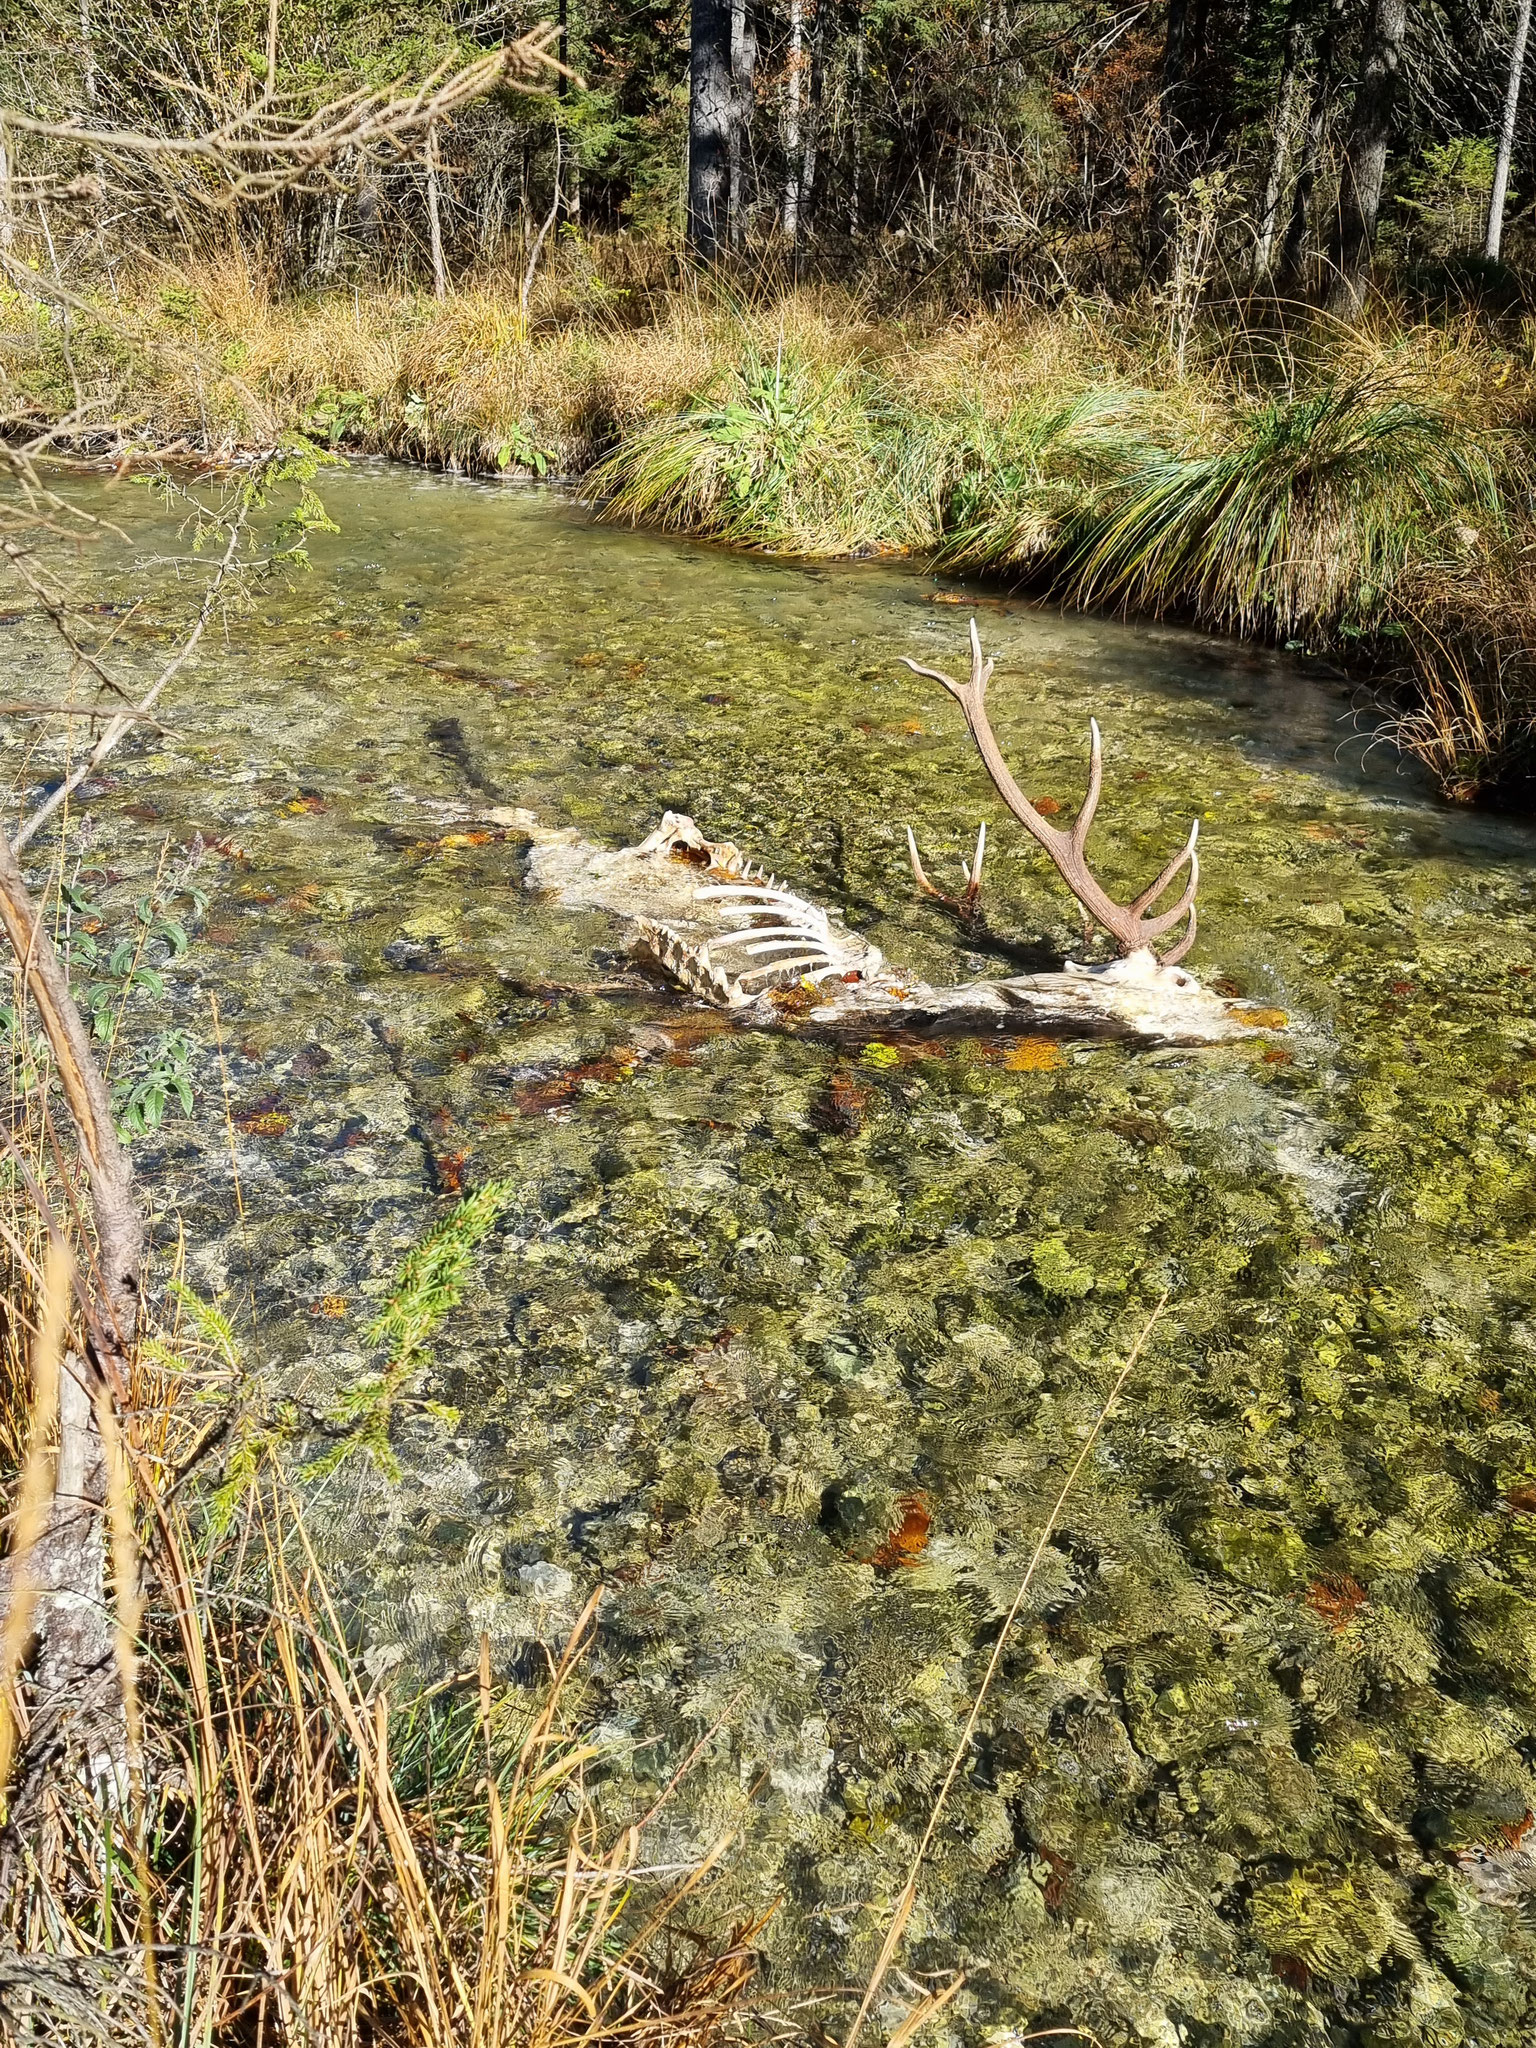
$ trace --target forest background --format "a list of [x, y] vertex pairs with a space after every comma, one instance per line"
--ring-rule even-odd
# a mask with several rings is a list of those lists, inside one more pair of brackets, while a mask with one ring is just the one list
[[1534, 755], [1528, 434], [1535, 338], [1522, 280], [1536, 221], [1528, 191], [1536, 122], [1520, 90], [1530, 8], [1397, 0], [1158, 0], [1153, 6], [952, 0], [563, 1], [550, 27], [557, 89], [535, 95], [495, 78], [401, 134], [330, 137], [307, 172], [273, 177], [261, 137], [328, 120], [402, 79], [450, 79], [536, 24], [517, 7], [247, 0], [17, 0], [0, 35], [0, 400], [13, 434], [70, 419], [76, 446], [177, 448], [220, 456], [276, 445], [286, 435], [476, 468], [582, 475], [611, 513], [799, 554], [904, 550], [1080, 602], [1171, 612], [1318, 653], [1364, 681], [1386, 729], [1458, 797], [1526, 798]]

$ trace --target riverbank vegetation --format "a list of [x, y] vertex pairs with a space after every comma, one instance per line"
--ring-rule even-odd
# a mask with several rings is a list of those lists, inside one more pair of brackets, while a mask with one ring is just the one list
[[[0, 1705], [0, 2038], [129, 2048], [140, 2043], [401, 2044], [401, 2048], [597, 2048], [597, 2043], [706, 2048], [739, 2013], [755, 1974], [752, 1927], [699, 1934], [690, 1925], [727, 1841], [680, 1869], [648, 1870], [642, 1828], [599, 1821], [587, 1782], [598, 1750], [579, 1734], [582, 1661], [599, 1602], [594, 1596], [565, 1646], [550, 1644], [545, 1674], [518, 1687], [495, 1675], [483, 1641], [479, 1666], [403, 1701], [359, 1662], [293, 1494], [262, 1445], [260, 1392], [246, 1381], [232, 1324], [172, 1276], [159, 1276], [166, 1321], [142, 1332], [121, 1428], [107, 1418], [109, 1559], [101, 1590], [110, 1610], [114, 1657], [64, 1709], [48, 1692], [49, 1666], [22, 1683], [32, 1631], [49, 1632], [48, 1508], [58, 1461], [68, 1459], [67, 1383], [85, 1353], [69, 1229], [36, 1199], [47, 1190], [67, 1218], [80, 1194], [29, 1117], [18, 1131], [3, 1190], [6, 1308], [0, 1411], [10, 1548]], [[183, 1490], [214, 1444], [222, 1445], [223, 1487]]]
[[874, 288], [701, 278], [658, 251], [569, 239], [525, 308], [494, 274], [469, 281], [442, 300], [398, 287], [293, 295], [242, 253], [135, 273], [73, 309], [11, 293], [0, 315], [0, 355], [15, 420], [79, 419], [78, 439], [114, 452], [137, 444], [225, 458], [299, 434], [335, 449], [401, 456], [479, 473], [575, 478], [605, 514], [738, 545], [808, 555], [903, 552], [954, 575], [984, 576], [1067, 603], [1177, 616], [1316, 653], [1370, 680], [1383, 726], [1457, 797], [1519, 793], [1530, 771], [1536, 630], [1526, 568], [1532, 544], [1528, 431], [1536, 377], [1523, 327], [1493, 327], [1475, 309], [1418, 318], [1380, 302], [1359, 321], [1192, 311], [1182, 322], [1152, 293], [1126, 306], [1087, 296], [953, 311], [941, 294], [884, 306]]
[[1523, 75], [1530, 8], [1389, 0], [1169, 0], [1152, 9], [871, 8], [846, 0], [695, 0], [688, 18], [573, 1], [506, 51], [452, 8], [327, 10], [306, 0], [146, 0], [82, 14], [29, 0], [0, 35], [0, 374], [9, 433], [70, 420], [74, 436], [219, 457], [299, 432], [336, 446], [486, 470], [582, 476], [611, 514], [790, 553], [896, 550], [1071, 602], [1174, 614], [1326, 654], [1379, 691], [1383, 727], [1459, 798], [1525, 796], [1536, 759], [1529, 471], [1533, 343], [1524, 278], [1533, 220], [1521, 197], [1536, 134]]

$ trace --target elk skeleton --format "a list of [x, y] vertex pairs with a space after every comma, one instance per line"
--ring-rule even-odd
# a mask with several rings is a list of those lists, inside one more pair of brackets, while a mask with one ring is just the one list
[[[1023, 797], [1004, 762], [984, 713], [984, 691], [993, 666], [984, 660], [973, 621], [971, 683], [963, 688], [938, 671], [907, 665], [945, 685], [961, 704], [983, 759], [1004, 801], [1050, 855], [1088, 915], [1116, 939], [1120, 956], [1097, 966], [1066, 962], [1062, 970], [936, 987], [893, 965], [862, 932], [749, 859], [731, 842], [711, 840], [690, 817], [668, 811], [654, 830], [635, 846], [607, 850], [584, 839], [577, 829], [543, 826], [531, 812], [501, 808], [482, 815], [530, 840], [523, 885], [571, 910], [602, 910], [631, 926], [633, 949], [692, 994], [732, 1014], [742, 1028], [811, 1032], [857, 1042], [894, 1030], [980, 1033], [1046, 1029], [1056, 1035], [1122, 1033], [1162, 1042], [1208, 1044], [1284, 1027], [1275, 1010], [1250, 1011], [1207, 988], [1178, 963], [1193, 939], [1197, 834], [1132, 905], [1116, 905], [1089, 872], [1083, 849], [1102, 783], [1101, 743], [1094, 723], [1088, 794], [1071, 830], [1057, 830]], [[917, 883], [975, 929], [987, 837], [983, 827], [961, 897], [950, 899], [928, 882], [910, 832], [907, 845]], [[1145, 915], [1187, 865], [1188, 883], [1172, 910]], [[1160, 960], [1151, 943], [1189, 918], [1181, 942]]]
[[[1097, 720], [1090, 720], [1091, 745], [1087, 789], [1075, 822], [1066, 830], [1052, 826], [1023, 793], [1005, 761], [985, 709], [985, 694], [995, 663], [984, 659], [976, 621], [970, 620], [971, 676], [964, 686], [943, 672], [904, 658], [904, 665], [920, 676], [939, 682], [959, 702], [971, 735], [992, 782], [1008, 809], [1045, 851], [1091, 923], [1097, 923], [1113, 939], [1121, 958], [1151, 951], [1163, 966], [1175, 966], [1190, 950], [1197, 931], [1196, 895], [1199, 881], [1198, 818], [1192, 825], [1187, 842], [1146, 889], [1128, 905], [1116, 904], [1092, 873], [1086, 857], [1086, 843], [1102, 789], [1102, 742]], [[982, 827], [973, 864], [965, 869], [966, 889], [962, 897], [950, 898], [927, 880], [911, 830], [907, 830], [912, 871], [920, 889], [952, 909], [968, 927], [976, 925], [986, 830]], [[1177, 901], [1167, 910], [1147, 915], [1187, 866], [1189, 878]], [[1187, 917], [1187, 927], [1176, 945], [1158, 957], [1154, 942], [1175, 930]]]

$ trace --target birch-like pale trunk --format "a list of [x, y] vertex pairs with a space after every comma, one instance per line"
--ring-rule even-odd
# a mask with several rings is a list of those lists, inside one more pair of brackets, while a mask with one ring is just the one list
[[862, 7], [856, 17], [854, 51], [854, 72], [849, 208], [849, 232], [856, 237], [862, 228], [861, 196], [863, 171], [862, 140], [866, 62], [865, 28]]
[[740, 249], [744, 240], [746, 225], [746, 161], [755, 97], [756, 38], [749, 24], [746, 0], [731, 0], [730, 57], [732, 112], [728, 136], [727, 234], [731, 247]]
[[784, 139], [786, 173], [781, 226], [786, 237], [792, 243], [799, 237], [802, 164], [802, 77], [805, 61], [804, 0], [790, 0], [790, 34], [785, 96]]
[[1525, 57], [1532, 12], [1532, 0], [1521, 0], [1511, 51], [1505, 99], [1486, 229], [1485, 256], [1496, 262], [1501, 256], [1503, 217], [1506, 201]]
[[809, 39], [808, 76], [800, 197], [801, 224], [809, 231], [814, 209], [824, 82], [824, 38], [826, 11], [819, 0], [814, 0], [814, 17]]
[[447, 277], [443, 249], [441, 226], [437, 129], [435, 123], [429, 126], [426, 157], [426, 196], [434, 295], [439, 301], [447, 296]]
[[1300, 71], [1300, 57], [1303, 37], [1302, 0], [1292, 0], [1286, 26], [1280, 83], [1273, 128], [1270, 155], [1257, 226], [1253, 268], [1254, 284], [1262, 283], [1272, 265], [1287, 164], [1291, 156]]
[[0, 120], [0, 253], [8, 253], [13, 246], [15, 225], [12, 201], [12, 165], [11, 144], [3, 122]]

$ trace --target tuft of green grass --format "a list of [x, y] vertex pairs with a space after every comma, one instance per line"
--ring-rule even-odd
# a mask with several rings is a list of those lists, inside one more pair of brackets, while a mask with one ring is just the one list
[[799, 352], [780, 347], [771, 359], [754, 348], [698, 401], [637, 431], [591, 473], [586, 490], [607, 517], [687, 532], [745, 547], [789, 547], [798, 552], [827, 552], [849, 546], [860, 519], [859, 504], [875, 487], [870, 420], [856, 371], [844, 365], [811, 366]]
[[1236, 411], [1219, 448], [1194, 455], [1146, 447], [1065, 560], [1063, 581], [1078, 603], [1110, 602], [1154, 612], [1175, 609], [1241, 631], [1312, 632], [1328, 639], [1376, 631], [1390, 619], [1395, 599], [1409, 575], [1464, 559], [1486, 524], [1504, 525], [1503, 496], [1486, 441], [1446, 410], [1363, 377], [1328, 381], [1302, 395], [1270, 398]]
[[1059, 562], [1079, 543], [1111, 490], [1152, 449], [1141, 424], [1149, 405], [1149, 393], [1112, 387], [1082, 392], [1062, 403], [1045, 399], [1017, 407], [1000, 423], [976, 406], [954, 460], [955, 473], [940, 503], [937, 559], [944, 567], [1029, 573]]

